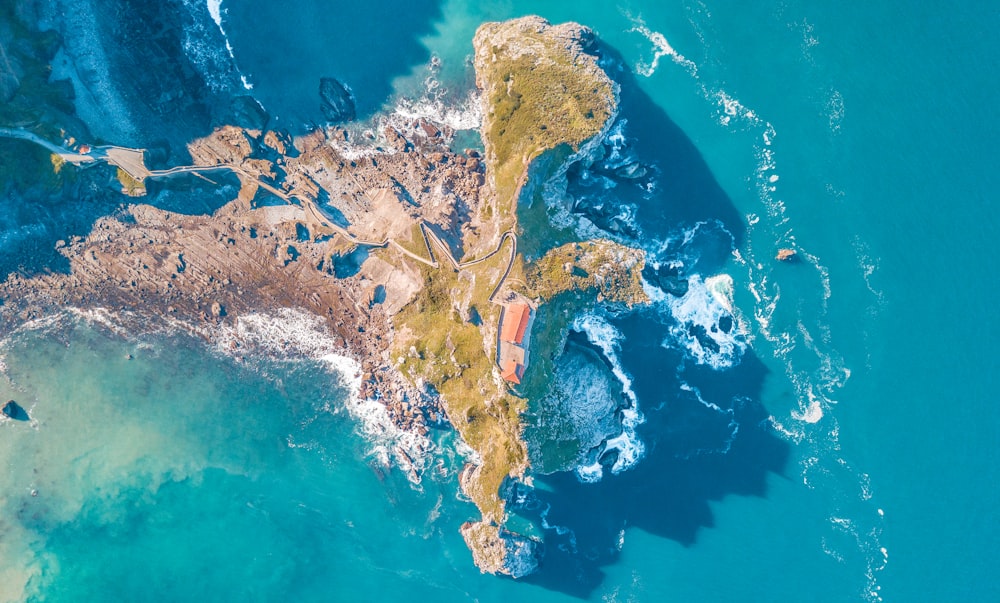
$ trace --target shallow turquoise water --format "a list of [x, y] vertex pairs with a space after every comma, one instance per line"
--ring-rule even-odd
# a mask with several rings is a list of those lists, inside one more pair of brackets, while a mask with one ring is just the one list
[[[1000, 91], [989, 58], [997, 55], [998, 10], [986, 3], [904, 9], [887, 2], [864, 8], [791, 3], [681, 2], [506, 2], [491, 8], [450, 0], [437, 5], [412, 3], [399, 15], [376, 2], [340, 15], [320, 2], [279, 10], [267, 3], [223, 3], [236, 58], [266, 105], [295, 122], [306, 121], [319, 76], [338, 76], [353, 86], [363, 113], [375, 111], [393, 90], [422, 91], [431, 53], [443, 59], [436, 77], [456, 92], [469, 82], [465, 57], [478, 22], [536, 12], [554, 21], [576, 20], [593, 27], [636, 74], [631, 119], [637, 152], [661, 164], [660, 194], [641, 207], [639, 219], [654, 239], [686, 230], [698, 219], [721, 218], [738, 242], [738, 255], [699, 261], [706, 274], [729, 273], [751, 348], [736, 369], [718, 372], [684, 361], [624, 319], [614, 324], [629, 335], [620, 352], [647, 420], [639, 429], [648, 453], [634, 469], [589, 486], [563, 473], [536, 482], [550, 524], [572, 526], [585, 559], [553, 553], [537, 578], [517, 582], [479, 575], [456, 530], [475, 510], [456, 496], [457, 455], [447, 433], [431, 434], [439, 446], [420, 486], [412, 487], [399, 470], [385, 471], [333, 378], [318, 362], [232, 361], [180, 336], [124, 341], [97, 328], [71, 327], [24, 334], [5, 344], [6, 395], [24, 402], [36, 423], [2, 423], [4, 536], [0, 543], [4, 588], [32, 575], [27, 591], [58, 600], [300, 599], [565, 600], [994, 600], [1000, 588], [990, 579], [996, 541], [998, 411], [992, 402], [998, 371], [990, 245], [998, 230], [992, 206], [998, 188], [995, 101]], [[741, 434], [730, 442], [729, 415], [715, 416], [680, 384], [698, 384], [700, 397], [715, 404], [748, 395], [756, 403], [737, 406]], [[251, 47], [261, 28], [257, 15], [276, 25], [270, 47]], [[781, 265], [772, 259], [778, 247], [795, 247], [803, 261]], [[305, 59], [286, 73], [285, 42]], [[292, 44], [304, 22], [312, 33]]]

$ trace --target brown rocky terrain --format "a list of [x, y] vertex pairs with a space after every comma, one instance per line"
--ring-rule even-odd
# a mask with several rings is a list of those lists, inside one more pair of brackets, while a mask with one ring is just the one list
[[[645, 260], [642, 252], [607, 241], [565, 246], [528, 261], [518, 251], [517, 202], [532, 160], [561, 146], [574, 150], [604, 131], [617, 109], [616, 86], [598, 65], [591, 31], [574, 23], [553, 27], [537, 16], [482, 26], [475, 39], [477, 82], [483, 91], [485, 160], [475, 151], [455, 152], [447, 147], [451, 134], [426, 121], [379, 121], [368, 130], [318, 129], [294, 140], [279, 132], [227, 125], [187, 145], [191, 165], [152, 170], [139, 150], [104, 145], [82, 155], [63, 154], [50, 142], [39, 142], [68, 162], [115, 165], [122, 192], [134, 197], [159, 195], [194, 179], [219, 187], [224, 178], [239, 180], [238, 194], [218, 209], [199, 215], [181, 214], [138, 202], [97, 220], [88, 233], [55, 244], [69, 268], [32, 277], [11, 274], [0, 286], [0, 328], [6, 329], [67, 307], [116, 311], [142, 329], [168, 320], [208, 335], [249, 315], [289, 308], [322, 317], [341, 352], [358, 360], [362, 373], [362, 396], [384, 400], [393, 419], [403, 428], [424, 431], [427, 416], [442, 411], [479, 458], [462, 472], [461, 487], [482, 515], [460, 528], [478, 566], [484, 571], [521, 577], [535, 570], [537, 541], [507, 530], [507, 509], [500, 490], [508, 479], [527, 479], [530, 463], [521, 420], [527, 398], [502, 379], [494, 359], [503, 298], [528, 294], [536, 306], [569, 292], [583, 305], [603, 300], [624, 304], [645, 302], [638, 276]], [[540, 349], [538, 364], [544, 372], [546, 354]], [[233, 354], [240, 354], [240, 339], [233, 339]]]
[[[468, 224], [460, 207], [475, 207], [483, 179], [481, 162], [474, 157], [449, 151], [440, 136], [428, 137], [423, 123], [412, 123], [407, 136], [387, 124], [382, 134], [387, 151], [371, 156], [350, 158], [345, 130], [318, 131], [293, 143], [282, 134], [225, 127], [188, 146], [197, 166], [225, 165], [237, 172], [242, 185], [237, 197], [210, 215], [183, 215], [144, 204], [129, 205], [124, 213], [98, 219], [89, 235], [57, 243], [58, 252], [69, 260], [69, 273], [49, 273], [29, 279], [12, 273], [0, 286], [0, 324], [6, 332], [21, 323], [66, 307], [123, 310], [140, 322], [166, 318], [198, 328], [232, 322], [242, 315], [284, 307], [302, 309], [324, 318], [342, 351], [360, 361], [365, 378], [363, 395], [379, 391], [405, 427], [422, 423], [422, 415], [403, 411], [414, 402], [434, 408], [434, 403], [391, 369], [388, 354], [392, 333], [390, 316], [409, 302], [423, 283], [414, 257], [388, 239], [407, 241], [419, 221], [435, 228], [443, 239], [454, 239]], [[320, 191], [337, 201], [336, 209], [319, 203]], [[371, 241], [373, 245], [357, 245], [358, 240]]]

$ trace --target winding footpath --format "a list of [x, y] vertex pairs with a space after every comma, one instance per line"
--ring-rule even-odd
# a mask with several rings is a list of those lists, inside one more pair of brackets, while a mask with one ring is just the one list
[[149, 178], [167, 177], [188, 173], [196, 174], [222, 170], [227, 170], [255, 181], [257, 185], [290, 204], [302, 205], [314, 220], [320, 224], [335, 231], [353, 244], [367, 247], [382, 248], [392, 247], [414, 260], [435, 268], [441, 267], [431, 246], [431, 239], [439, 247], [445, 257], [456, 271], [466, 269], [487, 261], [502, 250], [505, 241], [509, 239], [513, 242], [507, 267], [488, 299], [491, 303], [506, 281], [514, 265], [517, 254], [517, 237], [512, 229], [502, 234], [495, 249], [482, 257], [465, 262], [459, 262], [452, 253], [450, 247], [433, 232], [422, 219], [418, 224], [430, 259], [421, 257], [393, 239], [387, 238], [381, 241], [364, 240], [326, 218], [313, 200], [286, 192], [263, 181], [256, 175], [237, 165], [223, 164], [208, 166], [178, 166], [161, 170], [151, 170], [146, 167], [144, 159], [144, 150], [111, 145], [92, 148], [89, 152], [83, 153], [57, 145], [27, 130], [22, 129], [0, 128], [0, 137], [24, 140], [39, 145], [68, 162], [78, 166], [103, 162], [121, 169], [140, 183]]

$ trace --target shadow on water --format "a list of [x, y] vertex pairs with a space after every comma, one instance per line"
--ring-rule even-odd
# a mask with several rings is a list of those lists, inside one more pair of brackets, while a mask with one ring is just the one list
[[97, 219], [115, 212], [124, 199], [122, 195], [108, 191], [93, 191], [86, 183], [86, 178], [72, 167], [64, 166], [60, 176], [54, 175], [50, 155], [45, 149], [28, 142], [0, 139], [0, 280], [15, 271], [27, 277], [46, 272], [69, 272], [69, 261], [56, 249], [59, 241], [68, 242], [73, 235], [85, 236]]
[[188, 215], [211, 214], [237, 196], [241, 184], [235, 174], [221, 171], [201, 177], [192, 174], [178, 175], [165, 180], [147, 180], [148, 196], [131, 198], [122, 194], [113, 169], [105, 166], [93, 166], [83, 169], [67, 166], [62, 167], [58, 176], [53, 173], [49, 153], [36, 145], [26, 142], [1, 140], [0, 145], [0, 163], [15, 156], [23, 176], [33, 181], [27, 182], [10, 179], [0, 182], [0, 278], [15, 272], [27, 277], [50, 272], [64, 274], [70, 272], [70, 262], [59, 249], [76, 237], [86, 237], [99, 219], [110, 216], [126, 221], [132, 219], [126, 206], [137, 203], [147, 203], [167, 211]]
[[171, 177], [167, 180], [149, 180], [147, 186], [151, 199], [159, 209], [185, 215], [212, 214], [237, 196], [242, 185], [235, 173], [221, 170], [206, 175], [194, 174], [182, 174]]
[[774, 434], [758, 395], [767, 369], [750, 351], [739, 366], [726, 372], [700, 371], [685, 373], [685, 382], [700, 391], [702, 399], [719, 407], [721, 412], [709, 408], [692, 393], [681, 388], [681, 382], [675, 373], [679, 354], [648, 341], [631, 348], [631, 355], [644, 355], [650, 368], [643, 373], [632, 367], [636, 387], [647, 421], [638, 431], [646, 446], [646, 455], [635, 468], [616, 476], [605, 470], [605, 479], [595, 484], [582, 484], [574, 474], [565, 472], [536, 478], [536, 489], [527, 495], [527, 503], [515, 512], [551, 529], [544, 530], [544, 553], [538, 572], [522, 580], [586, 600], [604, 580], [604, 568], [618, 561], [625, 528], [634, 528], [693, 547], [701, 529], [715, 526], [710, 503], [732, 495], [764, 497], [767, 493], [766, 474], [783, 472], [789, 452], [787, 443]]
[[[608, 193], [603, 185], [612, 181], [611, 194], [618, 204], [634, 205], [637, 209], [634, 219], [640, 226], [645, 237], [661, 238], [682, 226], [689, 227], [699, 222], [718, 221], [731, 233], [737, 248], [744, 243], [745, 225], [742, 217], [718, 183], [699, 151], [687, 136], [639, 85], [635, 75], [628, 68], [616, 69], [613, 65], [627, 65], [617, 50], [603, 44], [599, 47], [606, 69], [621, 86], [619, 116], [628, 122], [624, 132], [627, 141], [626, 155], [634, 155], [635, 163], [628, 159], [614, 160], [614, 151], [609, 143], [605, 144], [607, 157], [588, 168], [589, 178], [574, 178], [574, 168], [570, 169], [570, 193], [578, 199], [590, 197], [599, 204]], [[603, 209], [604, 221], [611, 222], [610, 229], [598, 219], [594, 224], [613, 232], [620, 231], [628, 237], [633, 237], [628, 224], [614, 223], [614, 209]], [[575, 168], [578, 172], [583, 166], [579, 164]]]
[[[632, 386], [646, 420], [637, 430], [646, 448], [645, 457], [631, 470], [613, 476], [608, 469], [614, 458], [603, 458], [605, 478], [596, 484], [582, 484], [574, 474], [566, 472], [537, 477], [534, 490], [513, 484], [512, 511], [544, 528], [544, 550], [538, 571], [522, 580], [586, 600], [604, 581], [604, 568], [618, 561], [625, 528], [636, 528], [689, 547], [695, 545], [700, 531], [715, 525], [710, 503], [732, 495], [766, 497], [768, 473], [782, 474], [790, 452], [788, 443], [775, 433], [760, 397], [767, 369], [750, 348], [735, 366], [720, 370], [695, 364], [671, 335], [672, 315], [652, 306], [608, 319], [625, 336], [618, 357], [625, 371], [633, 377]], [[679, 248], [668, 248], [661, 259], [682, 261], [677, 277], [687, 291], [686, 278], [693, 273], [713, 274], [721, 269], [733, 245], [742, 244], [746, 230], [741, 216], [716, 181], [694, 144], [640, 88], [631, 74], [619, 72], [614, 75], [621, 85], [621, 117], [628, 120], [627, 135], [637, 160], [658, 170], [653, 195], [639, 186], [617, 186], [604, 194], [616, 202], [632, 203], [636, 208], [634, 219], [645, 237], [660, 239], [701, 222], [723, 226], [702, 229]], [[617, 52], [604, 46], [603, 54], [622, 63]], [[601, 195], [594, 186], [583, 193]]]

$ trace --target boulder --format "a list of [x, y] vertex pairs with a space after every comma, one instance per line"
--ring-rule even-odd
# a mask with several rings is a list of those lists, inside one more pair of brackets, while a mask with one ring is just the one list
[[252, 130], [264, 130], [270, 119], [268, 114], [260, 103], [254, 97], [247, 95], [243, 95], [233, 98], [231, 104], [231, 118], [233, 124]]
[[786, 262], [791, 261], [796, 258], [797, 253], [795, 250], [787, 248], [782, 248], [778, 250], [776, 257], [777, 260]]
[[353, 120], [356, 116], [355, 100], [352, 92], [347, 86], [336, 79], [331, 77], [325, 77], [320, 80], [319, 92], [321, 101], [320, 107], [325, 119], [330, 122], [344, 122]]
[[688, 281], [678, 268], [667, 265], [662, 265], [655, 267], [648, 264], [642, 269], [642, 275], [645, 280], [652, 285], [669, 294], [676, 297], [682, 297], [687, 293], [689, 285]]

